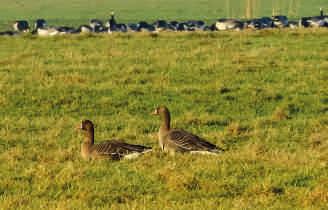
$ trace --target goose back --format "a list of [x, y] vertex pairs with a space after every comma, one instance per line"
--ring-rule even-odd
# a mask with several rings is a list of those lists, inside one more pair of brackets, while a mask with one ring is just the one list
[[127, 155], [134, 153], [143, 153], [150, 150], [152, 148], [146, 146], [130, 144], [126, 143], [121, 140], [112, 140], [110, 141], [106, 141], [96, 144], [94, 144], [91, 148], [91, 155], [95, 157], [107, 157], [113, 159], [120, 159]]
[[219, 150], [217, 146], [203, 139], [198, 136], [188, 132], [184, 130], [174, 129], [167, 133], [167, 134], [164, 138], [164, 150], [166, 146], [167, 147], [172, 148], [178, 151], [184, 152], [199, 151], [203, 151], [218, 152]]

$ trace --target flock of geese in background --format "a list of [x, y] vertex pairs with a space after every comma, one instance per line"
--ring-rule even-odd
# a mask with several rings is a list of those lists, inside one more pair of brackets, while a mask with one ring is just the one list
[[22, 20], [15, 21], [13, 25], [13, 31], [4, 31], [0, 32], [0, 35], [11, 36], [26, 33], [31, 33], [40, 36], [51, 36], [67, 34], [103, 33], [124, 32], [149, 32], [172, 31], [216, 31], [231, 30], [254, 29], [277, 28], [283, 28], [314, 27], [328, 27], [328, 16], [324, 14], [323, 10], [321, 8], [319, 16], [303, 17], [298, 21], [290, 21], [286, 16], [280, 15], [269, 17], [265, 17], [242, 21], [237, 19], [219, 19], [214, 24], [208, 25], [202, 20], [193, 20], [181, 22], [175, 21], [158, 20], [151, 24], [145, 21], [141, 21], [137, 23], [123, 24], [125, 23], [119, 23], [115, 20], [114, 13], [112, 13], [110, 19], [104, 23], [101, 20], [95, 19], [90, 20], [89, 25], [82, 25], [77, 28], [66, 26], [52, 27], [47, 25], [47, 22], [43, 19], [37, 19], [34, 24], [34, 29], [30, 28], [28, 21]]
[[[167, 107], [163, 106], [158, 106], [152, 114], [160, 117], [161, 121], [161, 125], [159, 129], [158, 136], [159, 145], [162, 151], [167, 152], [170, 154], [175, 154], [176, 152], [185, 153], [194, 153], [215, 155], [224, 150], [198, 136], [183, 130], [177, 129], [172, 129], [170, 126], [170, 113]], [[106, 141], [96, 144], [94, 142], [94, 124], [89, 120], [83, 120], [78, 128], [84, 133], [85, 138], [81, 146], [81, 154], [83, 158], [87, 160], [94, 159], [108, 159], [115, 160], [136, 158], [142, 154], [152, 151], [151, 147], [139, 145], [129, 144], [121, 140], [114, 140]]]

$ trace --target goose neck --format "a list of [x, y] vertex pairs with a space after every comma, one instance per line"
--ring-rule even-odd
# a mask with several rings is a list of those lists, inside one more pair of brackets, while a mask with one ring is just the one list
[[85, 135], [85, 138], [84, 143], [92, 145], [94, 144], [94, 131], [92, 130], [88, 131], [87, 131]]
[[161, 116], [161, 119], [162, 121], [160, 129], [163, 131], [169, 131], [170, 129], [170, 115], [167, 111], [165, 114], [164, 112]]

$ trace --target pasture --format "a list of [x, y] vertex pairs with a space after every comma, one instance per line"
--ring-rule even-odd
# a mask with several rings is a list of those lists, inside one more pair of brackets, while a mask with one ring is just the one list
[[[17, 0], [2, 0], [0, 10], [0, 29], [7, 29], [11, 27], [12, 22], [18, 19], [26, 19], [30, 21], [40, 18], [46, 19], [50, 24], [55, 25], [61, 24], [75, 26], [79, 24], [86, 24], [91, 18], [107, 19], [111, 11], [115, 11], [119, 22], [132, 22], [144, 20], [149, 21], [154, 21], [158, 19], [175, 20], [192, 20], [196, 19], [205, 20], [211, 23], [216, 19], [224, 17], [245, 18], [246, 14], [247, 0], [190, 0], [187, 2], [183, 0], [142, 0], [138, 1], [128, 0], [123, 1], [113, 0], [77, 0], [71, 1], [59, 0], [55, 1], [51, 0], [27, 0], [23, 1]], [[286, 15], [291, 18], [298, 18], [302, 16], [308, 16], [319, 15], [319, 8], [328, 9], [328, 2], [325, 0], [291, 0], [287, 1], [283, 0], [251, 0], [250, 13], [252, 17], [271, 16], [273, 11], [278, 14]]]
[[[328, 42], [328, 31], [324, 29], [308, 30], [275, 30], [209, 33], [195, 33], [127, 34], [56, 37], [44, 39], [31, 36], [0, 39], [0, 172], [0, 209], [6, 209], [176, 209], [326, 209], [328, 200], [328, 130], [328, 85], [328, 64], [326, 46]], [[197, 134], [227, 150], [218, 156], [184, 155], [169, 156], [160, 152], [157, 141], [158, 119], [149, 114], [159, 104], [166, 104], [172, 112], [173, 127], [183, 128]], [[115, 137], [124, 139], [128, 142], [151, 146], [156, 150], [135, 160], [117, 162], [107, 161], [84, 162], [80, 156], [80, 144], [83, 138], [74, 128], [83, 119], [91, 119], [95, 124], [95, 142]]]

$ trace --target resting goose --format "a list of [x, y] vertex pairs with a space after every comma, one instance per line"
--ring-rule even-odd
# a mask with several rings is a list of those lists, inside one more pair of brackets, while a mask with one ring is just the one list
[[25, 20], [17, 20], [13, 25], [14, 30], [20, 32], [25, 32], [23, 33], [29, 32], [30, 27], [29, 26], [28, 22]]
[[216, 21], [215, 25], [216, 29], [220, 31], [223, 30], [241, 30], [243, 28], [244, 24], [240, 21], [236, 19], [220, 19]]
[[159, 139], [159, 144], [162, 150], [169, 153], [173, 154], [176, 152], [185, 152], [205, 154], [216, 154], [223, 150], [219, 148], [215, 145], [193, 134], [183, 130], [175, 129], [170, 129], [170, 113], [167, 107], [163, 106], [158, 106], [152, 114], [159, 116], [162, 122], [159, 131], [158, 135]]
[[88, 160], [91, 159], [110, 159], [114, 160], [125, 159], [130, 159], [135, 158], [144, 153], [151, 151], [151, 148], [146, 146], [136, 145], [126, 143], [120, 140], [115, 140], [105, 141], [94, 145], [94, 127], [93, 123], [89, 120], [83, 120], [80, 124], [79, 129], [84, 132], [85, 138], [81, 146], [81, 154], [83, 158]]
[[92, 32], [92, 28], [90, 26], [86, 25], [80, 25], [78, 29], [77, 30], [78, 33], [87, 34]]
[[272, 16], [273, 24], [273, 26], [279, 28], [288, 27], [288, 18], [286, 16], [280, 15], [276, 15], [278, 16]]
[[154, 26], [156, 31], [163, 31], [167, 30], [169, 26], [168, 27], [168, 23], [164, 20], [158, 20], [154, 22], [153, 25]]
[[95, 33], [103, 32], [104, 30], [103, 22], [100, 20], [96, 19], [92, 19], [91, 21], [90, 19], [89, 25]]
[[37, 19], [34, 24], [34, 29], [41, 28], [46, 28], [47, 24], [46, 20], [42, 19]]

